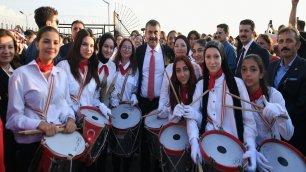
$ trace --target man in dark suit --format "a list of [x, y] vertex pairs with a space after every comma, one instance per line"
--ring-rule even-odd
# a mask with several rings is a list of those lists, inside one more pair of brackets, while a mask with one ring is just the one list
[[242, 78], [241, 77], [241, 67], [242, 61], [245, 56], [249, 54], [255, 54], [262, 58], [263, 61], [266, 68], [266, 70], [269, 64], [269, 58], [270, 56], [268, 51], [260, 47], [253, 39], [255, 25], [253, 21], [249, 19], [245, 19], [240, 22], [239, 29], [239, 37], [241, 41], [243, 46], [241, 49], [237, 50], [237, 59], [236, 57], [237, 66], [235, 72], [235, 76]]
[[287, 27], [282, 29], [278, 32], [278, 47], [280, 54], [281, 59], [270, 64], [268, 71], [270, 85], [278, 89], [282, 94], [285, 100], [287, 110], [291, 118], [293, 125], [295, 128], [294, 134], [289, 142], [298, 149], [305, 155], [306, 153], [306, 133], [305, 135], [306, 127], [306, 64], [306, 60], [301, 58], [297, 53], [300, 46], [300, 41], [298, 32], [295, 28], [291, 27]]
[[[139, 102], [139, 106], [143, 114], [146, 114], [153, 110], [157, 109], [159, 100], [160, 91], [164, 73], [165, 66], [173, 61], [174, 54], [171, 48], [165, 45], [161, 45], [159, 42], [161, 29], [158, 21], [154, 20], [151, 20], [146, 23], [145, 32], [145, 38], [147, 42], [137, 48], [136, 53], [136, 58], [138, 63], [139, 77], [137, 96]], [[145, 133], [143, 133], [141, 149], [141, 159], [140, 161], [141, 171], [148, 171], [148, 169], [154, 169], [154, 171], [162, 171], [158, 168], [159, 164], [155, 159], [153, 168], [150, 167], [150, 154], [148, 150], [148, 140]]]

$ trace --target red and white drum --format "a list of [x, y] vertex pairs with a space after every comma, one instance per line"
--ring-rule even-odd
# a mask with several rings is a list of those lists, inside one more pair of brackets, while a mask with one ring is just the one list
[[107, 138], [110, 125], [110, 123], [102, 114], [98, 108], [90, 106], [84, 106], [80, 107], [79, 112], [83, 117], [84, 115], [83, 122], [83, 136], [85, 140], [88, 145], [88, 147], [84, 156], [83, 159], [87, 165], [92, 164], [100, 154], [103, 149], [104, 149]]
[[157, 110], [154, 110], [149, 113], [148, 114], [146, 118], [145, 116], [144, 123], [145, 127], [148, 132], [147, 132], [149, 143], [148, 141], [149, 147], [149, 149], [151, 153], [155, 158], [159, 159], [161, 158], [160, 149], [160, 145], [159, 138], [158, 136], [160, 131], [163, 126], [169, 123], [168, 118], [158, 118], [157, 115]]
[[80, 158], [85, 150], [85, 142], [81, 134], [75, 131], [75, 132], [69, 134], [59, 133], [51, 137], [44, 136], [42, 140], [41, 144], [43, 147], [42, 155], [43, 154], [38, 167], [40, 171], [48, 171], [52, 168], [52, 164], [55, 162], [57, 164], [61, 164], [62, 160], [66, 161], [69, 160], [74, 160]]
[[161, 143], [163, 149], [161, 153], [162, 153], [162, 170], [165, 171], [189, 171], [189, 169], [191, 169], [192, 164], [190, 160], [190, 156], [188, 152], [187, 152], [189, 145], [187, 132], [186, 128], [185, 123], [179, 123], [177, 124], [171, 123], [162, 127], [161, 131], [160, 132], [159, 137], [160, 145]]
[[239, 139], [238, 139], [232, 135], [226, 132], [218, 130], [210, 130], [212, 131], [205, 132], [202, 136], [201, 140], [200, 141], [200, 148], [202, 156], [206, 162], [207, 162], [215, 169], [221, 171], [240, 171], [243, 167], [244, 166], [243, 155], [246, 150], [242, 143], [241, 143]]
[[294, 147], [291, 145], [285, 142], [275, 139], [270, 139], [266, 140], [259, 146], [258, 151], [262, 153], [267, 159], [268, 160], [268, 164], [273, 167], [272, 172], [287, 172], [291, 171], [298, 172], [306, 172], [306, 160], [305, 156]]
[[129, 104], [121, 104], [115, 108], [112, 109], [112, 114], [114, 118], [112, 118], [111, 123], [112, 124], [110, 138], [110, 143], [111, 151], [116, 154], [118, 155], [129, 156], [136, 151], [139, 147], [139, 134], [142, 117], [140, 109], [138, 107], [132, 106]]

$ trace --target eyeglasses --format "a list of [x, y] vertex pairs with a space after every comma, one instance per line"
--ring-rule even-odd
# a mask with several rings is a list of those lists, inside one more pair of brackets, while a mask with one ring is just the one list
[[120, 48], [123, 49], [128, 50], [132, 50], [132, 46], [128, 46], [124, 45]]

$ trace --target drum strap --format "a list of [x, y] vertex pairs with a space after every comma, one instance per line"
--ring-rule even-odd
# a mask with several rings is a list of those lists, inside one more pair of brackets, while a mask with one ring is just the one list
[[131, 69], [129, 69], [129, 70], [125, 75], [124, 82], [123, 83], [119, 97], [120, 103], [122, 101], [124, 90], [125, 92], [125, 87], [129, 74], [130, 76]]
[[85, 86], [85, 84], [87, 76], [88, 70], [85, 70], [85, 72], [83, 76], [82, 82], [80, 84], [80, 88], [77, 95], [76, 96], [72, 95], [70, 95], [71, 99], [76, 102], [79, 103], [81, 95]]
[[54, 76], [51, 74], [50, 84], [49, 85], [47, 98], [43, 111], [41, 111], [40, 109], [36, 109], [30, 108], [39, 115], [41, 119], [46, 119], [46, 117], [49, 107], [53, 92], [54, 86]]
[[[108, 97], [108, 95], [110, 95], [113, 90], [114, 90], [116, 81], [118, 76], [118, 72], [116, 72], [116, 74], [109, 87], [108, 88], [107, 90], [106, 86], [107, 87], [106, 85], [105, 88], [103, 88], [101, 86], [100, 95], [101, 101], [105, 101]], [[107, 79], [106, 77], [105, 79]], [[104, 81], [104, 78], [103, 79]]]
[[[270, 123], [266, 120], [265, 120], [264, 116], [260, 113], [257, 112], [257, 113], [262, 120], [267, 129], [269, 129], [270, 132], [272, 137], [273, 137], [273, 128], [272, 130], [273, 126], [273, 125], [275, 121], [271, 123]], [[251, 106], [256, 110], [260, 110], [258, 108], [253, 105]]]

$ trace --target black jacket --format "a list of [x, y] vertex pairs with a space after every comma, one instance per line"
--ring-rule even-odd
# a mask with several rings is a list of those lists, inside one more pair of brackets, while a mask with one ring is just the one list
[[[294, 146], [300, 150], [305, 156], [306, 152], [306, 122], [306, 60], [298, 56], [293, 62], [291, 66], [287, 72], [281, 80], [277, 89], [279, 91], [280, 91], [286, 103], [286, 108], [292, 120], [293, 124], [295, 128], [294, 134], [290, 142]], [[277, 71], [280, 65], [281, 60], [279, 60], [274, 62], [269, 65], [268, 73], [269, 77], [269, 82], [271, 86], [274, 86], [274, 82]]]

